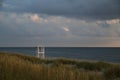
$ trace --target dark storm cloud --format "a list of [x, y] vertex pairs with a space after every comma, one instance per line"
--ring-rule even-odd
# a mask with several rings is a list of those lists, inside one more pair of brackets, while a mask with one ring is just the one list
[[3, 10], [9, 11], [24, 12], [41, 13], [51, 15], [59, 15], [64, 16], [77, 18], [84, 19], [111, 19], [120, 18], [120, 0], [7, 0], [4, 2], [4, 6]]

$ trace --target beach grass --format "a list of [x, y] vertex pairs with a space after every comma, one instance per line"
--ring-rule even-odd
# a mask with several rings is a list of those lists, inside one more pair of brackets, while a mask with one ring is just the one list
[[42, 60], [35, 57], [12, 53], [10, 54], [7, 52], [0, 52], [0, 80], [120, 80], [120, 64], [116, 64], [104, 62], [95, 62], [83, 61], [67, 59], [46, 59]]

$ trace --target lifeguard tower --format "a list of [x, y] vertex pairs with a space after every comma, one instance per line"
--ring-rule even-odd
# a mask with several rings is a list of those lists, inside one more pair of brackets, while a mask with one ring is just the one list
[[36, 57], [41, 59], [45, 59], [45, 48], [41, 46], [42, 47], [38, 46], [37, 47], [37, 53]]

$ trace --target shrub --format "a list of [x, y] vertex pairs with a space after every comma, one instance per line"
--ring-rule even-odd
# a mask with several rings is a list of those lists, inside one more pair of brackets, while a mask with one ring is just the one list
[[111, 67], [104, 72], [104, 77], [105, 75], [106, 80], [115, 80], [119, 79], [120, 80], [120, 65], [116, 65], [116, 66]]
[[80, 63], [76, 64], [77, 68], [81, 69], [90, 70], [94, 70], [95, 68], [94, 63], [88, 62], [78, 62]]

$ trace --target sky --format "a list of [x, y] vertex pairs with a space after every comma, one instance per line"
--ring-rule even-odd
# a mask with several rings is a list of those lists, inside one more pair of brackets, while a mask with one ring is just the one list
[[0, 0], [0, 47], [15, 47], [34, 46], [41, 45], [51, 47], [120, 47], [120, 0]]

